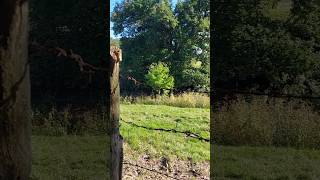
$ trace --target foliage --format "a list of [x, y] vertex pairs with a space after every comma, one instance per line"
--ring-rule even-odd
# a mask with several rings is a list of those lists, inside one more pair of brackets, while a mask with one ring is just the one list
[[[189, 88], [199, 90], [208, 89], [209, 85], [209, 10], [209, 0], [202, 1], [198, 0], [190, 0], [178, 2], [176, 8], [167, 0], [160, 1], [156, 0], [132, 0], [120, 2], [116, 5], [111, 18], [114, 22], [114, 32], [122, 36], [121, 40], [109, 37], [110, 43], [119, 46], [124, 50], [120, 74], [124, 77], [130, 76], [145, 84], [145, 75], [150, 65], [160, 59], [169, 66], [175, 81], [175, 88], [183, 90]], [[105, 33], [104, 5], [97, 6], [96, 2], [78, 1], [73, 0], [69, 1], [47, 0], [42, 1], [32, 0], [30, 4], [30, 42], [36, 42], [47, 47], [60, 47], [67, 50], [71, 49], [82, 57], [84, 61], [99, 67], [106, 61], [107, 55], [105, 49], [109, 33]], [[58, 57], [54, 55], [30, 46], [29, 57], [31, 64], [31, 79], [33, 90], [33, 97], [41, 99], [63, 99], [72, 98], [77, 99], [85, 95], [90, 99], [101, 99], [105, 87], [104, 74], [100, 72], [89, 74], [80, 73], [77, 64], [63, 57]], [[130, 92], [135, 88], [132, 81], [122, 80], [121, 85], [123, 91], [126, 87]], [[189, 31], [186, 29], [194, 29]]]
[[209, 87], [210, 71], [210, 66], [209, 68], [210, 60], [210, 14], [209, 1], [193, 0], [188, 0], [183, 2], [177, 3], [175, 11], [175, 15], [179, 23], [179, 25], [176, 29], [174, 40], [176, 46], [175, 49], [177, 59], [174, 64], [176, 68], [174, 73], [177, 77], [177, 86], [184, 87], [193, 87], [194, 89], [207, 91]]
[[[114, 32], [122, 36], [121, 41], [124, 54], [124, 61], [122, 65], [122, 71], [134, 77], [140, 81], [144, 81], [144, 75], [148, 71], [147, 67], [161, 59], [169, 66], [172, 71], [176, 84], [177, 88], [189, 87], [194, 88], [209, 87], [209, 0], [190, 0], [178, 2], [176, 7], [173, 10], [168, 0], [156, 1], [158, 0], [134, 0], [130, 1], [123, 1], [115, 6], [111, 19], [114, 23]], [[200, 62], [197, 68], [192, 65], [194, 61]]]
[[160, 62], [156, 64], [155, 63], [150, 65], [148, 73], [145, 75], [146, 81], [146, 83], [159, 93], [161, 89], [163, 91], [171, 90], [174, 86], [174, 79], [169, 73], [169, 67], [165, 64], [161, 62]]
[[213, 56], [215, 57], [215, 63], [213, 75], [217, 86], [221, 88], [255, 90], [273, 93], [308, 94], [318, 94], [319, 84], [317, 78], [320, 60], [319, 47], [320, 23], [319, 25], [320, 10], [319, 6], [314, 3], [316, 1], [293, 1], [292, 7], [288, 15], [280, 19], [273, 16], [266, 12], [273, 8], [276, 8], [279, 1], [257, 0], [250, 0], [232, 1], [224, 2], [216, 0], [214, 8], [215, 15], [213, 37], [215, 41], [213, 45], [215, 49]]

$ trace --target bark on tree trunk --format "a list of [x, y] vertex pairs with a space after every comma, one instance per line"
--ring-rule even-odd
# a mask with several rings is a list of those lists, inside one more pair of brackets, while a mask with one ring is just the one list
[[108, 158], [109, 160], [109, 164], [110, 180], [120, 180], [122, 172], [122, 163], [123, 157], [122, 138], [119, 131], [119, 124], [120, 116], [119, 118], [120, 111], [119, 106], [120, 98], [119, 75], [119, 64], [118, 60], [114, 59], [110, 56], [109, 66], [108, 69], [110, 70], [108, 78], [109, 82], [108, 81], [107, 94], [108, 98], [107, 103], [109, 118], [108, 124], [109, 128], [108, 129], [108, 133], [110, 140], [110, 153]]
[[28, 50], [27, 46], [28, 40], [28, 2], [21, 0], [2, 0], [0, 3], [0, 180], [24, 180], [28, 179], [31, 171], [31, 129], [30, 114], [31, 110], [30, 103], [30, 90], [29, 65], [27, 61], [28, 55]]

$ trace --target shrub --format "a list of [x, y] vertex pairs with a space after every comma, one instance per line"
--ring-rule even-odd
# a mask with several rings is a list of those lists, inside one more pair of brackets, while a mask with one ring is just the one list
[[173, 76], [170, 75], [169, 68], [165, 63], [160, 62], [156, 64], [154, 63], [150, 65], [148, 73], [145, 76], [147, 84], [154, 90], [155, 90], [159, 95], [161, 90], [165, 92], [166, 92], [174, 87], [174, 80]]
[[146, 104], [155, 105], [164, 105], [180, 107], [191, 108], [210, 108], [210, 99], [209, 95], [205, 94], [189, 92], [187, 93], [183, 93], [178, 95], [174, 95], [169, 97], [165, 95], [155, 98], [151, 96], [128, 97], [122, 97], [121, 99], [121, 103], [129, 104], [130, 103]]

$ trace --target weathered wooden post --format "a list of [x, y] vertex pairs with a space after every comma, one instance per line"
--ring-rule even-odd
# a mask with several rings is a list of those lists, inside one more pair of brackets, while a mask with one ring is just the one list
[[107, 90], [107, 107], [109, 106], [107, 112], [109, 117], [108, 122], [108, 133], [110, 140], [110, 147], [109, 162], [109, 169], [110, 175], [112, 180], [121, 180], [123, 152], [122, 147], [122, 139], [120, 135], [119, 126], [120, 115], [119, 117], [120, 109], [119, 108], [120, 98], [119, 75], [119, 64], [122, 59], [122, 53], [120, 49], [114, 46], [110, 46], [110, 57], [108, 65], [109, 72], [108, 73], [108, 78], [109, 80]]
[[29, 179], [31, 168], [31, 129], [30, 114], [31, 110], [30, 101], [30, 90], [29, 65], [27, 61], [28, 55], [28, 2], [25, 0], [2, 0], [0, 3], [0, 180], [24, 180]]

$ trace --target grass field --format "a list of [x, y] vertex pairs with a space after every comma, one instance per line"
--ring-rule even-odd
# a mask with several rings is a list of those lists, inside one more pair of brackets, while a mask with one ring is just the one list
[[[150, 130], [133, 126], [123, 122], [121, 122], [120, 131], [126, 143], [128, 143], [129, 147], [140, 153], [148, 153], [152, 156], [159, 157], [163, 156], [171, 158], [178, 158], [184, 160], [191, 158], [195, 161], [210, 161], [210, 150], [208, 142], [200, 141], [198, 139], [187, 137], [183, 134], [168, 132]], [[121, 105], [121, 116], [124, 121], [129, 122], [134, 122], [135, 124], [149, 128], [153, 128], [174, 129], [180, 131], [190, 131], [193, 133], [198, 134], [202, 137], [209, 139], [210, 130], [209, 109], [191, 108], [183, 108], [161, 105], [146, 105], [137, 104], [133, 105]]]
[[[124, 140], [124, 159], [128, 159], [138, 162], [142, 162], [140, 157], [147, 154], [151, 161], [157, 163], [161, 157], [165, 157], [172, 161], [181, 160], [180, 163], [188, 163], [190, 159], [198, 164], [210, 162], [210, 154], [209, 143], [181, 134], [177, 133], [149, 130], [153, 128], [174, 129], [181, 131], [189, 131], [205, 138], [209, 138], [209, 109], [201, 108], [184, 108], [162, 105], [121, 104], [121, 123], [120, 130]], [[293, 148], [257, 147], [233, 146], [214, 146], [211, 157], [212, 175], [213, 179], [316, 179], [320, 176], [320, 151], [314, 150], [297, 150]], [[96, 136], [73, 136], [69, 135], [57, 136], [47, 136], [38, 134], [33, 136], [32, 140], [33, 146], [33, 160], [32, 179], [105, 179], [107, 174], [106, 169], [106, 155], [107, 139], [104, 135]], [[138, 127], [125, 123], [124, 121], [134, 123], [145, 128]], [[139, 175], [140, 179], [144, 179], [144, 175]]]
[[50, 136], [32, 136], [32, 150], [33, 154], [32, 165], [32, 180], [62, 180], [66, 179], [71, 180], [85, 180], [92, 179], [101, 180], [106, 179], [107, 172], [106, 159], [107, 141], [105, 136], [87, 136], [82, 137], [76, 136], [48, 137]]
[[213, 172], [211, 171], [212, 179], [222, 180], [223, 179], [258, 179], [265, 180], [263, 179], [282, 180], [294, 180], [298, 179], [303, 180], [315, 180], [320, 178], [320, 150], [298, 150], [290, 148], [257, 147], [249, 147], [219, 146], [214, 146], [211, 164]]
[[[33, 150], [33, 164], [32, 179], [105, 179], [106, 175], [106, 154], [107, 146], [106, 137], [102, 135], [98, 136], [87, 136], [89, 135], [79, 136], [66, 135], [58, 136], [47, 136], [39, 134], [33, 136], [32, 140]], [[170, 160], [181, 160], [186, 162], [191, 159], [194, 162], [209, 162], [210, 158], [210, 147], [209, 143], [177, 133], [149, 130], [121, 122], [120, 130], [124, 139], [125, 155], [124, 159], [126, 159], [126, 153], [131, 158], [138, 158], [142, 155], [147, 154], [152, 159], [157, 159], [164, 157]], [[159, 105], [147, 105], [137, 104], [127, 105], [123, 104], [121, 107], [121, 117], [124, 121], [135, 123], [136, 125], [143, 126], [147, 128], [154, 128], [175, 129], [179, 131], [189, 131], [205, 138], [209, 138], [209, 109], [195, 108], [180, 108], [171, 106]]]
[[[320, 151], [310, 150], [297, 150], [289, 148], [255, 147], [214, 146], [212, 166], [213, 171], [212, 175], [214, 179], [296, 179], [317, 179], [320, 175]], [[37, 136], [33, 136], [33, 166], [32, 179], [105, 179], [106, 173], [105, 156], [107, 143], [104, 136], [79, 137], [71, 136], [57, 137]]]

